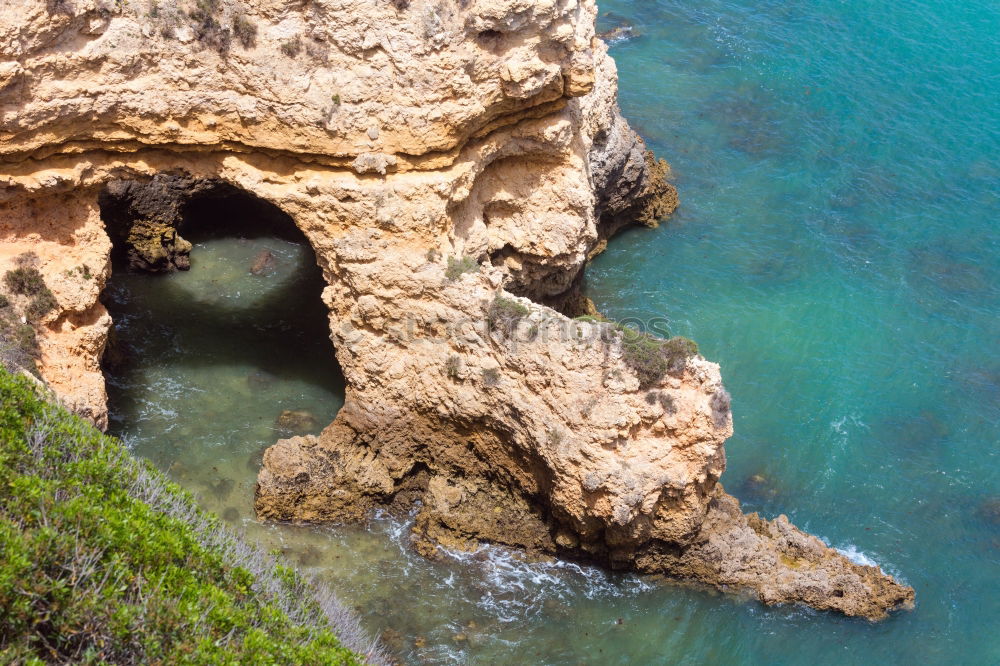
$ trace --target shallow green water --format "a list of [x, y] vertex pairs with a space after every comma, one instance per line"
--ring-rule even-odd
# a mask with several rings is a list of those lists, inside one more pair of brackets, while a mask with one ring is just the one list
[[[317, 432], [331, 420], [343, 402], [343, 386], [327, 335], [325, 311], [319, 298], [323, 283], [307, 245], [268, 237], [194, 237], [193, 270], [164, 276], [130, 274], [119, 266], [103, 296], [115, 320], [115, 350], [105, 358], [124, 358], [107, 368], [112, 432], [125, 438], [137, 454], [148, 457], [199, 498], [202, 505], [272, 548], [282, 549], [301, 568], [328, 578], [347, 601], [359, 609], [373, 632], [385, 632], [386, 642], [411, 663], [457, 663], [474, 656], [493, 663], [506, 663], [528, 650], [546, 660], [566, 650], [563, 631], [582, 622], [594, 636], [621, 633], [607, 618], [628, 613], [623, 603], [653, 586], [635, 577], [611, 577], [600, 571], [568, 564], [527, 565], [500, 548], [446, 556], [443, 562], [428, 562], [406, 549], [407, 522], [377, 518], [369, 527], [309, 528], [256, 524], [252, 515], [253, 488], [263, 448], [296, 432], [282, 428], [278, 418], [284, 410], [308, 411], [316, 421], [297, 432]], [[261, 251], [273, 254], [274, 268], [263, 276], [249, 271]]]
[[[625, 113], [674, 168], [683, 204], [672, 222], [655, 231], [631, 231], [618, 238], [589, 270], [588, 289], [602, 311], [614, 318], [668, 316], [674, 332], [695, 338], [708, 358], [719, 361], [733, 401], [736, 430], [723, 483], [752, 510], [788, 514], [796, 523], [859, 558], [870, 558], [917, 588], [917, 608], [876, 625], [796, 608], [764, 608], [755, 603], [570, 565], [526, 565], [498, 548], [430, 563], [405, 550], [405, 523], [376, 519], [368, 529], [263, 527], [251, 521], [252, 488], [260, 448], [283, 436], [275, 421], [284, 409], [311, 411], [319, 425], [329, 422], [343, 398], [330, 355], [316, 274], [295, 278], [314, 261], [302, 245], [264, 238], [197, 239], [193, 271], [159, 278], [116, 273], [108, 292], [120, 339], [136, 353], [110, 380], [114, 427], [217, 512], [332, 582], [409, 663], [693, 664], [1000, 663], [1000, 519], [986, 509], [1000, 494], [997, 424], [1000, 420], [1000, 243], [996, 229], [1000, 202], [1000, 59], [998, 7], [987, 2], [881, 4], [847, 0], [681, 3], [602, 2], [602, 27], [628, 20], [641, 36], [615, 45]], [[252, 276], [247, 269], [262, 248], [277, 257], [272, 274]]]
[[[305, 411], [314, 416], [313, 432], [330, 422], [343, 402], [343, 384], [326, 331], [324, 310], [318, 296], [322, 284], [309, 249], [300, 244], [276, 239], [219, 238], [200, 241], [194, 251], [195, 270], [158, 277], [117, 271], [103, 296], [115, 320], [115, 335], [127, 360], [107, 375], [113, 430], [133, 437], [137, 450], [174, 474], [177, 479], [193, 483], [192, 489], [212, 496], [223, 507], [234, 507], [244, 516], [250, 515], [247, 492], [225, 492], [230, 485], [219, 479], [243, 480], [258, 470], [261, 448], [295, 433], [277, 423], [283, 410]], [[252, 275], [249, 270], [258, 254], [270, 251], [276, 267], [266, 274]]]

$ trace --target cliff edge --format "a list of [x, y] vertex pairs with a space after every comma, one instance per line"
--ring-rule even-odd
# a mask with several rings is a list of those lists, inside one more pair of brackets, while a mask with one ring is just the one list
[[111, 320], [99, 301], [115, 246], [140, 270], [184, 270], [191, 247], [183, 238], [185, 209], [192, 201], [239, 192], [287, 212], [309, 240], [324, 272], [331, 336], [348, 385], [345, 406], [321, 435], [280, 441], [266, 452], [257, 488], [256, 509], [263, 519], [298, 521], [362, 520], [375, 506], [420, 506], [413, 538], [420, 551], [433, 556], [438, 544], [466, 548], [481, 540], [752, 591], [765, 603], [797, 602], [875, 619], [912, 602], [914, 592], [874, 567], [859, 566], [787, 522], [744, 515], [718, 482], [725, 467], [724, 442], [732, 433], [730, 402], [717, 368], [684, 339], [661, 340], [593, 318], [571, 320], [550, 306], [571, 312], [586, 259], [623, 223], [651, 223], [677, 206], [664, 163], [656, 161], [617, 110], [615, 66], [594, 31], [595, 5], [591, 0], [484, 0], [440, 2], [397, 0], [194, 0], [180, 3], [34, 0], [0, 8], [0, 272], [31, 255], [56, 303], [36, 320], [41, 374], [69, 405], [101, 426], [106, 422], [106, 396], [99, 366]]

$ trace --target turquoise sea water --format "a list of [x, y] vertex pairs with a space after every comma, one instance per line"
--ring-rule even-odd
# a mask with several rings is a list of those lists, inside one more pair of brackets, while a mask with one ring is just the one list
[[683, 205], [664, 229], [630, 232], [615, 241], [589, 271], [589, 293], [603, 312], [615, 318], [667, 315], [675, 332], [697, 339], [705, 356], [719, 362], [733, 399], [735, 435], [727, 445], [729, 464], [723, 483], [753, 510], [788, 514], [797, 524], [841, 547], [853, 546], [917, 588], [917, 609], [875, 626], [822, 616], [789, 622], [776, 612], [722, 607], [689, 658], [708, 661], [710, 634], [735, 634], [722, 654], [730, 663], [1000, 663], [1000, 517], [990, 503], [1000, 496], [1000, 5], [994, 2], [729, 1], [602, 2], [602, 28], [628, 21], [641, 34], [611, 48], [619, 66], [622, 110], [656, 151], [672, 162]]
[[[407, 664], [1000, 664], [1000, 441], [1000, 232], [1000, 6], [984, 3], [863, 3], [858, 0], [798, 2], [657, 2], [603, 2], [601, 28], [628, 22], [639, 36], [611, 47], [620, 69], [622, 108], [653, 148], [672, 163], [683, 204], [673, 219], [659, 229], [626, 231], [588, 270], [588, 294], [613, 318], [667, 316], [675, 333], [695, 338], [708, 358], [719, 362], [732, 395], [736, 433], [729, 443], [725, 487], [767, 517], [780, 513], [859, 559], [873, 560], [917, 588], [917, 607], [876, 625], [799, 608], [765, 608], [754, 602], [569, 564], [527, 565], [500, 548], [424, 561], [405, 546], [406, 523], [381, 517], [366, 527], [299, 528], [256, 524], [251, 515], [252, 492], [260, 448], [287, 434], [276, 420], [284, 409], [310, 411], [321, 428], [342, 404], [343, 390], [330, 359], [312, 256], [300, 243], [249, 234], [244, 238], [194, 237], [193, 270], [164, 278], [115, 274], [106, 296], [130, 361], [109, 373], [114, 428], [227, 520], [333, 584]], [[262, 249], [275, 255], [274, 267], [262, 276], [247, 271]]]

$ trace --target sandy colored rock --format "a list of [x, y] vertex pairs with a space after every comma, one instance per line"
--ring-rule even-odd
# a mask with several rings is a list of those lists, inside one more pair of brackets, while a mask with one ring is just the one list
[[743, 515], [738, 501], [717, 485], [699, 533], [687, 548], [677, 549], [658, 543], [650, 543], [629, 555], [638, 570], [648, 572], [668, 571], [678, 576], [736, 590], [751, 590], [761, 603], [769, 605], [794, 602], [804, 603], [817, 609], [838, 611], [846, 615], [882, 619], [892, 609], [912, 606], [914, 594], [912, 589], [885, 575], [878, 567], [855, 564], [816, 538], [795, 528], [783, 514], [770, 522], [755, 514]]
[[[780, 519], [769, 522], [744, 514], [718, 484], [733, 423], [717, 365], [695, 355], [653, 379], [636, 368], [613, 325], [570, 320], [541, 303], [591, 309], [576, 293], [587, 258], [623, 223], [651, 224], [678, 205], [666, 164], [654, 158], [617, 110], [615, 65], [594, 33], [593, 1], [479, 0], [469, 3], [314, 0], [308, 3], [221, 0], [208, 18], [190, 3], [81, 1], [61, 5], [36, 0], [0, 5], [0, 272], [22, 252], [33, 251], [59, 306], [38, 323], [42, 376], [71, 407], [105, 426], [106, 396], [99, 365], [111, 322], [98, 297], [108, 277], [113, 242], [138, 270], [184, 269], [191, 249], [181, 234], [186, 209], [203, 197], [250, 196], [288, 213], [312, 245], [324, 274], [331, 335], [347, 385], [346, 405], [321, 435], [283, 439], [264, 453], [255, 502], [260, 518], [296, 521], [364, 520], [373, 508], [421, 503], [414, 530], [416, 548], [432, 557], [440, 544], [467, 549], [482, 540], [519, 546], [534, 554], [555, 554], [754, 591], [764, 603], [799, 602], [874, 619], [912, 600], [912, 591], [876, 569], [863, 569]], [[448, 274], [449, 259], [470, 271]], [[86, 265], [90, 280], [72, 270]]]

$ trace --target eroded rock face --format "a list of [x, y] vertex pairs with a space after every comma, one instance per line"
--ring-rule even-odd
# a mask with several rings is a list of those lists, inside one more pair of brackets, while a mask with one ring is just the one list
[[[0, 272], [24, 251], [32, 250], [60, 306], [41, 321], [42, 374], [69, 405], [103, 425], [107, 419], [100, 360], [111, 320], [97, 299], [109, 273], [112, 238], [142, 270], [183, 269], [189, 249], [176, 230], [190, 200], [232, 187], [275, 205], [292, 217], [313, 246], [325, 276], [332, 337], [348, 386], [345, 406], [321, 435], [285, 439], [265, 452], [255, 502], [261, 518], [295, 521], [360, 520], [375, 506], [421, 504], [415, 531], [416, 547], [432, 556], [438, 544], [464, 548], [483, 540], [753, 591], [766, 603], [799, 601], [873, 619], [912, 600], [913, 592], [874, 568], [860, 567], [786, 523], [745, 516], [718, 484], [733, 423], [717, 366], [695, 355], [651, 380], [630, 355], [611, 325], [572, 321], [539, 303], [566, 303], [588, 257], [623, 223], [651, 222], [677, 205], [664, 172], [617, 111], [615, 66], [593, 33], [593, 1], [488, 0], [463, 3], [320, 0], [158, 4], [35, 1], [0, 6]], [[69, 269], [86, 264], [89, 280]]]
[[166, 272], [179, 269], [186, 270], [190, 268], [189, 254], [193, 246], [179, 235], [178, 229], [183, 217], [182, 206], [190, 197], [205, 186], [205, 182], [182, 175], [156, 174], [148, 183], [131, 180], [113, 180], [105, 186], [98, 198], [102, 216], [109, 234], [115, 244], [126, 248], [130, 268], [151, 272]]

